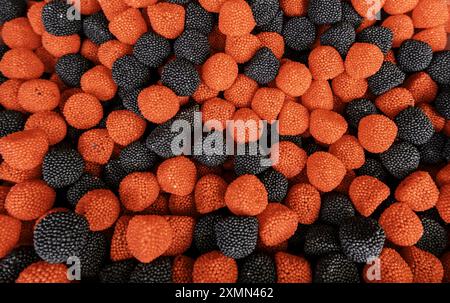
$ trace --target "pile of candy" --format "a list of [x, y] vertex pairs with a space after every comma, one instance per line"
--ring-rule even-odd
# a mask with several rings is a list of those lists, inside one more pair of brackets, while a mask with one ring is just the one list
[[[102, 282], [235, 282], [250, 283], [369, 282], [450, 282], [449, 226], [450, 209], [450, 51], [446, 50], [450, 5], [446, 0], [110, 0], [1, 0], [0, 5], [0, 105], [0, 282], [12, 283], [97, 281]], [[178, 154], [173, 147], [181, 132], [172, 126], [181, 121], [189, 126], [189, 136], [198, 123], [206, 130]], [[269, 136], [278, 135], [266, 148], [249, 148]], [[230, 128], [231, 122], [253, 122], [254, 128]], [[216, 141], [213, 155], [205, 152], [204, 146]], [[232, 143], [217, 144], [230, 134]], [[262, 120], [277, 128], [261, 128]]]

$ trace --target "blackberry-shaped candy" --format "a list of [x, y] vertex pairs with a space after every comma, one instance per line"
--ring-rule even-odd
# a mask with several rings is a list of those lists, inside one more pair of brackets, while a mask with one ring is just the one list
[[131, 274], [136, 266], [136, 261], [131, 259], [132, 260], [127, 260], [116, 262], [109, 264], [102, 268], [99, 274], [99, 281], [102, 283], [128, 283]]
[[[301, 148], [303, 145], [303, 140], [301, 135], [292, 136], [290, 135], [279, 136], [279, 141], [287, 141], [291, 142], [295, 144], [299, 147]], [[273, 145], [273, 142], [272, 143]]]
[[280, 7], [278, 0], [248, 0], [249, 4], [252, 10], [255, 21], [257, 26], [265, 25], [269, 23], [274, 19], [278, 12]]
[[[213, 131], [209, 133], [203, 133], [201, 138], [194, 141], [193, 148], [193, 158], [200, 163], [209, 167], [216, 167], [222, 165], [226, 161], [227, 157], [227, 148], [223, 132], [219, 131]], [[215, 145], [220, 142], [221, 144]]]
[[366, 158], [365, 163], [360, 168], [356, 170], [357, 175], [360, 176], [366, 175], [374, 177], [382, 181], [387, 177], [387, 173], [384, 168], [382, 163], [378, 160], [373, 158], [367, 157]]
[[388, 150], [380, 155], [380, 158], [383, 165], [391, 175], [399, 179], [402, 179], [417, 169], [419, 165], [420, 161], [420, 154], [417, 148], [413, 145], [409, 143], [405, 142], [397, 142], [392, 145]]
[[370, 218], [358, 217], [354, 217], [344, 221], [339, 227], [339, 238], [343, 252], [347, 258], [355, 262], [364, 263], [379, 256], [383, 248], [385, 241], [385, 234], [383, 230], [376, 220]]
[[196, 65], [204, 64], [210, 53], [210, 48], [208, 40], [208, 37], [200, 32], [193, 30], [185, 30], [182, 35], [177, 38], [174, 43], [174, 52], [176, 57], [185, 59]]
[[247, 63], [244, 69], [244, 74], [257, 82], [262, 85], [265, 85], [274, 80], [278, 73], [280, 67], [280, 63], [271, 50], [266, 47], [264, 47], [257, 51], [253, 58]]
[[438, 113], [446, 119], [449, 120], [450, 118], [450, 91], [441, 91], [436, 98], [434, 104], [435, 102], [435, 108]]
[[130, 144], [123, 149], [120, 153], [119, 160], [122, 167], [128, 174], [133, 172], [140, 171], [147, 171], [151, 169], [155, 164], [158, 159], [157, 155], [147, 148], [145, 144], [141, 142], [137, 141]]
[[448, 162], [450, 162], [450, 139], [447, 138], [447, 140], [442, 150], [442, 155], [444, 159]]
[[190, 0], [166, 0], [166, 2], [177, 4], [186, 4], [192, 1]]
[[66, 195], [67, 200], [71, 207], [75, 208], [79, 200], [88, 192], [95, 189], [102, 189], [106, 188], [106, 184], [102, 180], [95, 176], [85, 173], [72, 185], [68, 189]]
[[266, 188], [268, 195], [268, 200], [272, 202], [281, 202], [286, 197], [288, 189], [288, 181], [283, 174], [280, 173], [271, 168], [270, 168], [258, 176], [260, 180]]
[[258, 237], [258, 221], [256, 217], [243, 217], [231, 216], [219, 220], [215, 225], [215, 231], [217, 244], [221, 252], [225, 255], [231, 258], [236, 259], [244, 258], [251, 254], [255, 250]]
[[360, 121], [363, 118], [370, 115], [378, 113], [376, 106], [371, 100], [367, 99], [355, 99], [347, 104], [345, 108], [344, 113], [346, 119], [349, 125], [357, 129]]
[[355, 210], [351, 201], [348, 196], [341, 193], [333, 192], [322, 194], [321, 201], [320, 220], [327, 224], [338, 225], [342, 223], [345, 220], [354, 216], [355, 214]]
[[220, 215], [215, 213], [211, 213], [204, 216], [200, 218], [197, 222], [195, 226], [193, 240], [194, 245], [200, 253], [204, 253], [212, 251], [218, 249], [216, 237], [215, 226], [223, 217]]
[[195, 30], [204, 34], [207, 35], [212, 31], [214, 24], [214, 18], [213, 14], [205, 10], [202, 6], [195, 2], [191, 2], [186, 6], [185, 11], [185, 30]]
[[392, 30], [386, 27], [380, 26], [371, 26], [361, 31], [357, 36], [357, 42], [369, 43], [373, 44], [379, 47], [385, 56], [392, 47], [393, 41], [393, 34]]
[[337, 230], [333, 227], [328, 225], [322, 224], [317, 224], [311, 226], [307, 231], [305, 236], [304, 251], [306, 255], [311, 256], [321, 256], [326, 255], [332, 253], [337, 253], [341, 251], [340, 246], [338, 238]]
[[355, 29], [350, 23], [346, 22], [342, 22], [337, 24], [333, 25], [322, 34], [320, 38], [321, 45], [327, 46], [331, 46], [335, 48], [344, 59], [348, 52], [355, 41], [356, 37]]
[[69, 54], [65, 55], [58, 59], [55, 66], [55, 71], [59, 78], [67, 85], [71, 87], [79, 87], [80, 85], [81, 78], [86, 71], [88, 71], [91, 66], [91, 62], [80, 54]]
[[285, 22], [283, 29], [282, 34], [285, 40], [285, 44], [292, 49], [297, 51], [301, 51], [308, 50], [312, 45], [316, 37], [316, 30], [314, 25], [308, 18], [304, 17], [293, 17]]
[[98, 45], [102, 44], [115, 38], [113, 34], [109, 30], [108, 26], [109, 22], [103, 12], [99, 12], [86, 17], [83, 21], [83, 32], [85, 36], [93, 42]]
[[238, 145], [237, 147], [238, 153], [235, 157], [234, 162], [234, 168], [235, 172], [238, 176], [247, 174], [251, 174], [256, 175], [262, 173], [270, 167], [267, 163], [270, 160], [268, 155], [263, 154], [260, 147], [253, 144], [247, 144], [243, 145]]
[[119, 185], [122, 180], [127, 174], [125, 170], [122, 166], [119, 159], [110, 159], [110, 160], [104, 167], [102, 173], [102, 178], [105, 183], [109, 186], [113, 188], [118, 188]]
[[140, 111], [138, 104], [138, 97], [142, 89], [140, 88], [136, 88], [128, 90], [119, 87], [117, 92], [119, 97], [122, 101], [122, 104], [124, 108], [142, 117], [142, 113]]
[[319, 151], [323, 151], [323, 149], [320, 145], [315, 142], [307, 142], [304, 147], [304, 149], [308, 156], [309, 156]]
[[310, 21], [317, 25], [332, 24], [341, 21], [342, 17], [342, 11], [341, 0], [310, 0], [308, 8], [308, 17]]
[[383, 94], [391, 89], [400, 85], [404, 82], [406, 76], [404, 72], [400, 70], [398, 66], [390, 62], [385, 61], [379, 71], [374, 75], [368, 78], [368, 85], [371, 92], [375, 95], [379, 95]]
[[424, 230], [423, 235], [418, 242], [416, 246], [421, 249], [429, 252], [439, 257], [446, 249], [448, 240], [447, 236], [447, 232], [445, 228], [434, 220], [427, 217], [421, 219]]
[[0, 260], [0, 283], [13, 283], [18, 277], [21, 272], [27, 267], [33, 263], [40, 261], [32, 246], [21, 246], [13, 250], [6, 256]]
[[418, 147], [420, 154], [421, 158], [421, 162], [427, 164], [438, 164], [444, 160], [442, 153], [442, 151], [446, 143], [446, 136], [440, 133], [435, 133], [428, 142]]
[[0, 25], [1, 25], [6, 22], [11, 20], [22, 16], [26, 14], [27, 8], [27, 1], [25, 0], [2, 0], [0, 3]]
[[151, 67], [156, 68], [162, 64], [171, 54], [171, 46], [169, 40], [155, 33], [151, 32], [147, 32], [139, 38], [134, 46], [133, 53], [134, 57], [147, 67]]
[[70, 211], [65, 212], [63, 211], [49, 214], [39, 220], [34, 229], [33, 237], [34, 247], [37, 254], [44, 260], [50, 263], [63, 263], [67, 262], [68, 258], [72, 256], [79, 256], [86, 245], [89, 233], [89, 226], [87, 220], [82, 216]]
[[176, 59], [169, 62], [162, 68], [161, 79], [162, 84], [163, 84], [171, 89], [179, 96], [191, 96], [197, 89], [200, 84], [200, 77], [194, 65], [188, 61], [184, 59]]
[[136, 88], [145, 86], [149, 82], [151, 77], [150, 70], [135, 57], [131, 55], [125, 55], [113, 63], [112, 70], [112, 77], [114, 81], [118, 86], [128, 90]]
[[432, 49], [429, 44], [421, 41], [415, 40], [405, 40], [402, 44], [398, 50], [396, 58], [397, 59], [397, 63], [401, 70], [408, 73], [417, 72], [424, 70], [429, 66], [433, 57], [433, 53]]
[[420, 108], [416, 107], [409, 107], [401, 112], [396, 116], [394, 120], [398, 128], [398, 137], [403, 140], [415, 145], [419, 145], [424, 144], [430, 140], [434, 133], [434, 129], [432, 124], [430, 120]]
[[105, 235], [99, 232], [90, 232], [87, 237], [86, 244], [79, 255], [81, 268], [81, 276], [82, 280], [87, 279], [93, 279], [97, 277], [102, 267], [108, 252], [108, 244]]
[[43, 180], [50, 186], [54, 188], [62, 188], [70, 185], [76, 182], [81, 176], [84, 170], [84, 162], [82, 157], [76, 150], [67, 148], [54, 148], [48, 152], [43, 161], [42, 172]]
[[23, 114], [19, 112], [11, 110], [3, 110], [5, 111], [0, 111], [0, 137], [4, 137], [10, 134], [23, 130], [26, 120]]
[[281, 34], [283, 29], [284, 19], [284, 15], [282, 10], [279, 10], [273, 19], [268, 23], [257, 27], [257, 29], [261, 32], [273, 32]]
[[443, 51], [441, 52], [437, 52], [433, 54], [433, 58], [431, 62], [426, 71], [430, 75], [433, 80], [439, 84], [444, 85], [450, 85], [450, 51]]
[[350, 2], [342, 1], [341, 5], [342, 7], [342, 21], [345, 22], [350, 23], [355, 29], [359, 28], [363, 21], [363, 17], [360, 16], [353, 7], [351, 3]]
[[317, 262], [314, 273], [314, 283], [359, 283], [360, 279], [358, 269], [356, 265], [341, 254], [332, 254], [327, 256], [323, 257]]
[[238, 283], [275, 283], [277, 279], [276, 272], [276, 266], [274, 261], [272, 257], [266, 254], [262, 253], [254, 253], [242, 260], [242, 261], [239, 265], [239, 270]]
[[129, 281], [131, 283], [172, 283], [172, 260], [168, 257], [161, 257], [147, 264], [145, 263], [139, 263], [134, 269], [131, 273]]
[[46, 4], [43, 8], [42, 13], [42, 22], [44, 27], [47, 32], [55, 36], [67, 36], [71, 35], [76, 34], [81, 31], [82, 27], [82, 22], [80, 12], [76, 11], [76, 7], [69, 4], [65, 1], [57, 0]]

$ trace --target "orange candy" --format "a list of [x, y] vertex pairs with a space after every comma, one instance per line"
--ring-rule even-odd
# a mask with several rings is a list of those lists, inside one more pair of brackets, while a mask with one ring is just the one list
[[375, 45], [367, 43], [354, 43], [348, 53], [345, 60], [345, 70], [348, 75], [353, 78], [358, 79], [362, 79], [367, 78], [373, 75], [378, 72], [382, 65], [384, 61], [384, 56], [381, 50]]
[[425, 29], [417, 33], [413, 36], [413, 39], [425, 42], [426, 43], [432, 48], [433, 52], [442, 51], [446, 48], [448, 39], [447, 37], [447, 33], [445, 28], [444, 25], [441, 25], [436, 27]]
[[217, 251], [213, 251], [205, 254], [197, 258], [195, 261], [193, 269], [193, 283], [233, 283], [237, 282], [238, 276], [238, 266], [235, 260], [222, 254], [221, 252]]
[[364, 117], [359, 123], [358, 130], [358, 139], [361, 145], [368, 151], [372, 153], [381, 153], [389, 149], [394, 142], [397, 136], [398, 129], [395, 123], [391, 120], [383, 115], [378, 115], [375, 114]]
[[6, 181], [14, 183], [18, 183], [23, 182], [29, 180], [37, 179], [41, 177], [41, 166], [38, 166], [32, 169], [28, 170], [20, 170], [13, 168], [5, 161], [3, 161], [0, 165], [0, 178], [4, 181]]
[[117, 221], [115, 225], [113, 234], [111, 240], [110, 256], [112, 261], [118, 261], [130, 259], [134, 256], [130, 252], [127, 245], [126, 235], [129, 222], [132, 218], [129, 216], [121, 216]]
[[0, 63], [0, 72], [8, 78], [13, 79], [22, 79], [27, 80], [29, 79], [40, 78], [44, 72], [44, 65], [37, 55], [29, 49], [21, 48], [16, 48], [8, 51], [4, 54]]
[[117, 91], [117, 86], [113, 80], [111, 70], [104, 66], [99, 65], [84, 73], [80, 81], [83, 91], [92, 95], [96, 97], [101, 101], [106, 101], [112, 99], [115, 95]]
[[256, 25], [251, 8], [247, 2], [243, 0], [229, 0], [224, 2], [220, 8], [219, 15], [219, 20], [218, 22], [220, 31], [224, 34], [228, 36], [242, 36], [251, 32]]
[[95, 231], [101, 231], [109, 228], [115, 223], [119, 216], [120, 210], [120, 202], [112, 191], [105, 189], [97, 189], [88, 192], [80, 199], [76, 206], [76, 213], [80, 214], [85, 216], [89, 224], [90, 230]]
[[59, 114], [55, 112], [51, 111], [42, 111], [31, 115], [26, 122], [24, 130], [39, 129], [45, 132], [49, 145], [54, 145], [62, 141], [66, 136], [67, 130], [67, 126], [65, 121], [63, 117]]
[[257, 177], [253, 175], [242, 175], [234, 180], [227, 188], [225, 194], [225, 203], [231, 212], [239, 216], [255, 216], [263, 212], [268, 203], [268, 196], [266, 188]]
[[414, 32], [414, 25], [412, 20], [409, 16], [405, 15], [394, 15], [390, 16], [383, 21], [382, 26], [390, 29], [393, 33], [393, 47], [395, 48], [400, 46], [405, 40], [409, 39], [413, 36]]
[[241, 108], [236, 111], [232, 117], [233, 123], [230, 123], [231, 130], [231, 134], [235, 142], [240, 143], [244, 143], [257, 141], [261, 137], [262, 131], [263, 123], [259, 117], [252, 109], [246, 108]]
[[125, 11], [129, 8], [123, 0], [97, 0], [100, 5], [103, 12], [109, 21], [113, 20], [114, 18], [115, 17]]
[[402, 256], [408, 264], [412, 271], [413, 277], [413, 283], [441, 283], [444, 276], [444, 272], [443, 265], [437, 257], [430, 253], [420, 249], [414, 246], [402, 248], [401, 254]]
[[419, 0], [406, 0], [402, 1], [394, 0], [386, 0], [385, 4], [383, 7], [384, 11], [391, 15], [395, 15], [402, 14], [412, 11], [416, 6], [419, 2]]
[[235, 111], [235, 107], [234, 104], [230, 102], [217, 97], [214, 97], [204, 102], [201, 109], [202, 111], [202, 119], [205, 127], [209, 130], [215, 129], [221, 131], [226, 128], [227, 121], [231, 120]]
[[78, 129], [88, 129], [93, 127], [97, 125], [103, 117], [103, 109], [101, 104], [99, 100], [94, 96], [89, 94], [83, 93], [77, 93], [70, 97], [66, 102], [63, 109], [63, 114], [68, 124]]
[[120, 199], [123, 205], [129, 210], [137, 212], [137, 211], [141, 211], [149, 207], [158, 198], [160, 189], [158, 182], [156, 178], [152, 173], [148, 172], [135, 172], [128, 175], [120, 181], [119, 189], [119, 193]]
[[312, 283], [312, 278], [313, 274], [312, 271], [311, 266], [307, 260], [303, 257], [290, 254], [283, 252], [277, 252], [274, 257], [276, 266], [277, 274], [277, 283]]
[[306, 152], [295, 144], [291, 142], [287, 141], [282, 141], [273, 145], [271, 151], [271, 157], [273, 168], [277, 171], [281, 173], [287, 178], [292, 178], [298, 175], [302, 171], [306, 164], [307, 156]]
[[283, 36], [278, 33], [274, 32], [262, 32], [256, 35], [257, 37], [260, 41], [263, 47], [267, 47], [268, 48], [272, 51], [276, 58], [281, 59], [284, 54], [285, 48], [284, 40]]
[[424, 230], [420, 219], [406, 203], [396, 202], [387, 208], [380, 216], [379, 223], [385, 232], [387, 239], [397, 245], [402, 246], [411, 246], [417, 243], [423, 234]]
[[0, 85], [0, 104], [6, 109], [10, 110], [14, 110], [23, 112], [24, 111], [20, 105], [18, 101], [18, 92], [20, 87], [23, 82], [23, 81], [15, 79], [11, 79], [6, 81]]
[[172, 269], [172, 279], [173, 283], [192, 283], [193, 279], [192, 275], [193, 273], [194, 260], [192, 258], [182, 255], [180, 255], [175, 258], [173, 262]]
[[331, 144], [335, 142], [341, 138], [347, 131], [348, 125], [345, 119], [339, 114], [330, 110], [316, 109], [311, 113], [310, 120], [310, 126], [309, 130], [311, 134], [314, 138], [322, 143]]
[[138, 9], [130, 8], [117, 15], [111, 20], [110, 19], [109, 28], [110, 32], [121, 42], [127, 44], [134, 45], [137, 41], [141, 35], [147, 32], [147, 25], [141, 13]]
[[162, 2], [160, 2], [155, 4], [148, 7], [147, 11], [152, 29], [158, 34], [168, 39], [174, 39], [178, 37], [184, 30], [185, 14], [185, 10], [183, 6], [177, 4]]
[[168, 205], [169, 211], [170, 209], [170, 214], [174, 215], [185, 216], [196, 216], [197, 212], [195, 206], [194, 196], [195, 195], [191, 194], [185, 196], [181, 196], [173, 194], [171, 194], [169, 198]]
[[7, 215], [0, 214], [0, 239], [3, 239], [0, 242], [0, 258], [5, 257], [15, 246], [19, 240], [21, 229], [21, 222], [17, 219], [14, 218]]
[[332, 110], [334, 104], [333, 98], [333, 94], [332, 90], [328, 81], [324, 80], [313, 80], [308, 90], [303, 94], [301, 98], [301, 102], [308, 110], [312, 111], [316, 109]]
[[427, 172], [421, 171], [416, 171], [411, 174], [404, 179], [402, 181], [398, 186], [395, 192], [395, 198], [400, 202], [404, 202], [415, 211], [424, 211], [429, 209], [435, 206], [439, 198], [439, 191], [434, 181], [431, 176]]
[[232, 102], [237, 108], [246, 107], [250, 107], [254, 95], [258, 88], [257, 82], [243, 74], [239, 74], [233, 84], [229, 88], [224, 91], [224, 98], [228, 101]]
[[338, 158], [345, 166], [347, 170], [357, 169], [361, 167], [365, 162], [365, 155], [364, 150], [357, 139], [353, 136], [349, 135], [344, 135], [338, 140], [329, 147], [329, 152]]
[[8, 163], [13, 168], [21, 170], [30, 170], [42, 164], [43, 159], [48, 150], [48, 142], [45, 134], [42, 130], [36, 129], [32, 129], [14, 133], [0, 139], [0, 153], [4, 161]]
[[167, 121], [176, 115], [180, 107], [178, 99], [175, 93], [170, 89], [165, 86], [161, 85], [153, 85], [149, 87], [142, 90], [138, 97], [138, 105], [141, 112], [144, 117], [148, 120], [154, 123], [161, 124]]
[[280, 6], [286, 16], [290, 17], [301, 16], [305, 16], [307, 13], [309, 1], [307, 0], [280, 0]]
[[56, 192], [42, 180], [31, 180], [16, 184], [10, 190], [5, 201], [5, 208], [11, 216], [23, 221], [33, 220], [39, 218], [52, 208], [56, 197]]
[[67, 276], [68, 269], [65, 264], [51, 264], [44, 261], [40, 261], [30, 265], [23, 270], [18, 277], [15, 282], [18, 283], [70, 283]]
[[174, 232], [170, 224], [167, 219], [161, 216], [149, 215], [141, 216], [143, 215], [137, 215], [130, 220], [128, 225], [126, 237], [129, 249], [133, 256], [143, 263], [149, 263], [163, 254], [171, 245]]
[[374, 177], [370, 176], [359, 176], [354, 179], [351, 183], [348, 193], [351, 200], [357, 211], [363, 216], [368, 217], [377, 209], [380, 204], [388, 198], [390, 194], [390, 190], [388, 186]]
[[42, 44], [45, 49], [53, 56], [58, 58], [68, 54], [74, 54], [79, 52], [81, 45], [81, 40], [79, 35], [77, 34], [66, 36], [55, 36], [48, 33], [44, 32], [42, 36]]
[[449, 223], [450, 223], [450, 185], [445, 185], [441, 187], [440, 192], [439, 199], [436, 205], [436, 209], [437, 209], [440, 216], [444, 222]]
[[87, 161], [99, 164], [106, 164], [109, 160], [113, 152], [114, 146], [114, 141], [110, 138], [106, 129], [92, 129], [85, 132], [79, 137], [78, 144], [78, 150], [85, 161]]
[[309, 68], [314, 79], [321, 80], [329, 80], [334, 78], [343, 72], [344, 72], [344, 63], [338, 51], [334, 48], [330, 46], [318, 46], [310, 52], [309, 56], [308, 61]]
[[377, 273], [372, 271], [374, 265], [370, 264], [365, 265], [363, 277], [366, 283], [413, 283], [413, 275], [410, 267], [397, 251], [391, 248], [384, 248], [381, 253], [379, 257], [379, 263], [380, 267], [379, 272], [379, 277], [377, 277]]
[[351, 76], [344, 72], [332, 80], [332, 88], [335, 95], [344, 103], [352, 101], [352, 100], [364, 97], [368, 89], [368, 83], [366, 79], [355, 79], [351, 77]]
[[39, 35], [35, 33], [28, 19], [24, 17], [20, 17], [11, 20], [4, 23], [1, 30], [1, 34], [4, 44], [11, 48], [26, 48], [32, 50], [38, 48], [41, 44], [41, 40]]
[[297, 62], [291, 61], [287, 61], [281, 65], [279, 72], [275, 80], [276, 86], [288, 95], [295, 97], [301, 96], [307, 91], [310, 86], [312, 81], [312, 77], [311, 73], [307, 67], [303, 64]]
[[129, 6], [136, 8], [144, 8], [154, 4], [158, 2], [158, 0], [123, 0], [123, 2], [127, 4]]
[[274, 246], [279, 244], [292, 237], [296, 230], [297, 229], [298, 221], [296, 213], [287, 207], [279, 203], [269, 203], [263, 212], [258, 215], [257, 217], [259, 225], [259, 237], [263, 244], [269, 246]]
[[42, 21], [42, 10], [46, 3], [43, 1], [41, 2], [34, 2], [28, 9], [27, 15], [28, 19], [29, 22], [33, 30], [33, 31], [39, 35], [41, 35], [45, 32], [45, 28]]
[[73, 4], [78, 4], [79, 8], [81, 14], [86, 15], [90, 15], [95, 13], [101, 10], [101, 7], [99, 3], [99, 0], [68, 0], [68, 3]]
[[280, 112], [278, 117], [279, 123], [279, 135], [299, 135], [304, 133], [309, 127], [309, 113], [306, 107], [296, 102], [292, 101], [285, 101], [285, 102]]
[[238, 75], [238, 66], [235, 60], [230, 55], [223, 53], [216, 53], [207, 59], [202, 68], [202, 78], [205, 84], [211, 88], [219, 91], [223, 91], [231, 87], [235, 81]]
[[187, 216], [166, 216], [165, 218], [169, 223], [172, 229], [173, 233], [173, 237], [172, 242], [168, 249], [164, 253], [165, 256], [176, 256], [185, 253], [191, 246], [194, 232], [195, 224], [195, 219], [191, 217]]
[[376, 20], [375, 18], [377, 13], [379, 13], [381, 9], [384, 5], [386, 1], [387, 0], [376, 0], [375, 5], [373, 2], [364, 0], [351, 0], [351, 3], [353, 7], [359, 15], [366, 18], [370, 20]]
[[222, 5], [226, 0], [199, 0], [199, 3], [206, 11], [215, 13], [219, 13], [220, 9], [220, 8]]
[[183, 156], [179, 156], [174, 158], [168, 159], [161, 163], [157, 170], [157, 176], [158, 182], [162, 190], [169, 193], [184, 196], [190, 194], [194, 189], [195, 184], [197, 180], [197, 173], [195, 165], [191, 160]]
[[128, 54], [131, 54], [132, 50], [132, 46], [121, 42], [117, 40], [110, 40], [100, 45], [98, 49], [98, 58], [101, 64], [112, 70], [113, 63], [118, 59]]
[[404, 88], [397, 87], [392, 89], [380, 96], [376, 98], [375, 104], [386, 116], [392, 119], [405, 109], [411, 106], [414, 106], [415, 101], [413, 96], [410, 91]]
[[284, 103], [285, 97], [284, 93], [280, 90], [276, 88], [267, 88], [263, 87], [258, 89], [254, 95], [252, 100], [251, 107], [255, 112], [262, 120], [266, 120], [270, 123], [277, 119], [278, 115], [282, 108]]
[[346, 174], [346, 170], [344, 164], [337, 158], [333, 155], [329, 153], [325, 152], [317, 152], [308, 157], [307, 163], [307, 174], [309, 182], [315, 187], [319, 190], [323, 192], [327, 192], [331, 191], [337, 187], [341, 182]]
[[236, 62], [240, 64], [249, 61], [259, 49], [261, 47], [261, 43], [257, 36], [249, 34], [239, 36], [228, 36], [226, 39], [225, 52], [234, 58]]
[[415, 28], [427, 28], [434, 27], [440, 25], [446, 24], [449, 17], [446, 0], [420, 0], [419, 3], [415, 7], [412, 13], [412, 18]]
[[116, 143], [123, 146], [129, 145], [131, 143], [140, 139], [144, 133], [146, 128], [146, 121], [136, 114], [127, 110], [117, 110], [110, 113], [107, 118], [106, 123], [106, 127], [108, 131], [109, 136]]
[[21, 107], [28, 112], [33, 113], [44, 111], [49, 111], [55, 109], [58, 105], [60, 101], [60, 91], [57, 85], [53, 82], [48, 80], [40, 79], [34, 79], [24, 82], [20, 87], [18, 93], [18, 101]]
[[305, 183], [300, 183], [292, 186], [289, 190], [286, 200], [286, 206], [293, 210], [296, 214], [298, 219], [298, 223], [308, 225], [313, 224], [319, 217], [320, 210], [321, 206], [321, 199], [319, 191], [315, 188], [309, 184]]
[[220, 177], [216, 175], [212, 174], [208, 174], [199, 179], [195, 186], [195, 203], [196, 209], [200, 214], [204, 214], [212, 212], [225, 206], [225, 194], [228, 184]]

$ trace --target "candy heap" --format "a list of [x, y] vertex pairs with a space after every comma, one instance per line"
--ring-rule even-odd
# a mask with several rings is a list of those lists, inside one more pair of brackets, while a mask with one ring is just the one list
[[[446, 0], [371, 0], [315, 0], [1, 0], [0, 5], [0, 249], [0, 282], [12, 283], [92, 281], [109, 283], [204, 282], [281, 283], [376, 282], [450, 282], [449, 226], [450, 207], [450, 51], [446, 50], [450, 8]], [[175, 153], [172, 144], [181, 134], [171, 127], [179, 120], [193, 127], [199, 114], [206, 131], [181, 153]], [[250, 152], [250, 145], [268, 135], [261, 129], [230, 129], [230, 122], [262, 122], [278, 126], [279, 141], [271, 142], [269, 149]], [[214, 155], [202, 152], [204, 145], [223, 137], [231, 132], [232, 148], [242, 147], [243, 153], [226, 153], [230, 146], [216, 146]], [[80, 262], [79, 276], [72, 279], [66, 274], [74, 259]]]

